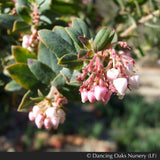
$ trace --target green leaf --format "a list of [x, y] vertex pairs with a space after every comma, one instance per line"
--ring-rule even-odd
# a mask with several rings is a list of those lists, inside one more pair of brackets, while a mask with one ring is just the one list
[[38, 60], [43, 63], [47, 65], [49, 67], [57, 74], [59, 74], [59, 73], [62, 68], [61, 66], [57, 65], [58, 61], [57, 58], [54, 53], [50, 50], [41, 42], [40, 41], [38, 52]]
[[78, 39], [80, 40], [84, 47], [85, 48], [90, 50], [92, 46], [91, 43], [91, 39], [90, 41], [87, 37], [83, 36], [79, 36]]
[[30, 33], [31, 31], [30, 32], [31, 28], [30, 25], [27, 23], [23, 21], [15, 21], [13, 26], [13, 30], [11, 31], [16, 32], [18, 32], [26, 34], [26, 33]]
[[66, 41], [71, 45], [74, 46], [74, 43], [66, 29], [66, 28], [58, 26], [57, 26], [53, 28], [53, 32], [54, 32]]
[[54, 86], [58, 89], [62, 87], [66, 84], [66, 80], [62, 74], [61, 73], [57, 75], [53, 81], [52, 86]]
[[35, 76], [38, 80], [45, 84], [49, 85], [51, 81], [55, 78], [56, 74], [54, 71], [45, 64], [44, 64], [41, 62], [37, 60], [32, 59], [28, 59], [28, 64], [29, 68], [31, 71]]
[[72, 14], [76, 14], [78, 10], [80, 10], [81, 9], [79, 5], [74, 5], [73, 3], [69, 2], [55, 1], [52, 6], [52, 9], [56, 12], [60, 14], [64, 14], [62, 15], [66, 14], [64, 15], [69, 14], [69, 15]]
[[66, 85], [59, 89], [60, 93], [64, 95], [65, 95], [66, 98], [71, 101], [75, 101], [80, 102], [81, 101], [81, 97], [79, 93], [79, 86], [69, 85], [66, 84]]
[[115, 35], [115, 31], [107, 27], [105, 27], [101, 29], [97, 34], [94, 40], [94, 50], [97, 51], [105, 50], [107, 47], [112, 41]]
[[29, 90], [28, 90], [23, 97], [20, 104], [19, 105], [18, 109], [16, 110], [19, 111], [24, 111], [22, 112], [27, 111], [28, 111], [32, 108], [35, 103], [35, 101], [31, 100], [31, 97], [37, 97], [37, 95], [38, 97], [37, 92]]
[[1, 16], [0, 14], [0, 26], [2, 26], [3, 27], [11, 30], [13, 27], [14, 21], [19, 19], [19, 17], [15, 15], [2, 14]]
[[76, 18], [75, 20], [74, 18], [73, 25], [70, 29], [70, 27], [67, 27], [66, 29], [69, 33], [71, 37], [76, 44], [81, 47], [83, 47], [83, 45], [79, 39], [77, 38], [80, 36], [87, 37], [88, 39], [92, 38], [90, 36], [90, 32], [87, 26], [84, 22], [84, 21], [78, 18]]
[[81, 49], [78, 54], [78, 58], [85, 58], [83, 57], [87, 56], [88, 50], [84, 49]]
[[11, 92], [19, 91], [23, 88], [15, 81], [13, 80], [8, 83], [7, 84], [5, 87], [5, 90]]
[[27, 63], [27, 59], [32, 58], [32, 59], [36, 59], [37, 58], [35, 53], [33, 52], [31, 52], [27, 49], [20, 46], [12, 46], [12, 54], [13, 54], [16, 61], [16, 62]]
[[30, 8], [29, 7], [29, 2], [25, 0], [17, 0], [16, 5], [16, 10], [19, 16], [26, 22], [31, 22], [31, 18], [32, 19], [30, 15], [31, 11], [32, 12]]
[[62, 57], [60, 59], [58, 63], [60, 65], [63, 67], [64, 67], [75, 70], [80, 70], [83, 66], [83, 61], [77, 59], [77, 56], [72, 54], [67, 54]]
[[27, 65], [28, 64], [20, 63], [15, 63], [17, 64], [13, 64], [7, 67], [6, 68], [6, 69], [9, 73], [12, 79], [14, 80], [20, 85], [26, 89], [30, 89], [31, 88], [37, 83], [38, 83], [38, 80], [36, 78], [29, 69]]
[[44, 0], [35, 0], [35, 4], [36, 3], [39, 5], [38, 10], [39, 13], [41, 14], [47, 10], [50, 10], [51, 9], [51, 5], [53, 2], [53, 0], [46, 0], [48, 1]]
[[70, 53], [72, 54], [76, 54], [76, 51], [74, 46], [69, 44], [69, 42], [68, 42], [60, 36], [53, 32], [49, 30], [44, 29], [40, 31], [39, 30], [39, 35], [41, 40], [45, 45], [46, 46], [59, 58], [66, 54]]
[[64, 77], [68, 85], [69, 84], [74, 83], [78, 85], [77, 83], [77, 79], [76, 81], [78, 75], [80, 74], [80, 71], [68, 69], [69, 68], [64, 68], [60, 71], [61, 73]]

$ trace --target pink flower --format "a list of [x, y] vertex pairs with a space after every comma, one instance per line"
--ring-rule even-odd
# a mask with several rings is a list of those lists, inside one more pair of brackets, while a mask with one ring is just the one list
[[102, 99], [105, 95], [107, 91], [107, 88], [103, 86], [96, 86], [94, 89], [94, 95], [97, 100], [98, 101]]
[[112, 94], [112, 92], [106, 92], [106, 93], [101, 100], [101, 101], [103, 104], [107, 104], [110, 99], [110, 98]]
[[114, 86], [117, 91], [119, 95], [124, 95], [127, 88], [127, 79], [125, 78], [118, 78], [113, 81]]
[[27, 48], [29, 47], [30, 35], [24, 35], [23, 38], [22, 47]]
[[134, 68], [133, 64], [132, 64], [128, 62], [127, 62], [123, 65], [125, 65], [125, 69], [127, 69], [125, 71], [128, 76], [132, 75], [134, 73], [133, 68]]
[[32, 110], [33, 112], [34, 117], [36, 117], [40, 111], [40, 107], [36, 105], [35, 105]]
[[45, 112], [47, 117], [52, 118], [57, 116], [57, 114], [55, 108], [51, 107], [49, 107]]
[[55, 117], [51, 119], [52, 124], [54, 129], [57, 129], [60, 121], [60, 118], [59, 117]]
[[30, 111], [28, 115], [30, 121], [34, 121], [35, 119], [35, 117], [33, 111]]
[[44, 122], [42, 121], [44, 121], [44, 117], [43, 114], [38, 114], [36, 118], [35, 119], [35, 123], [38, 129], [39, 127], [39, 129], [42, 128]]
[[135, 89], [139, 87], [140, 79], [139, 80], [139, 75], [134, 75], [135, 76], [131, 76], [129, 79], [129, 85], [134, 88], [135, 88]]
[[88, 91], [84, 89], [81, 91], [81, 99], [84, 104], [88, 99]]
[[48, 130], [50, 130], [52, 126], [52, 123], [49, 117], [47, 117], [46, 119], [45, 117], [44, 123], [44, 127]]
[[89, 99], [90, 103], [94, 103], [96, 100], [95, 96], [93, 91], [88, 91], [88, 101]]
[[110, 69], [107, 71], [107, 77], [109, 80], [113, 80], [117, 78], [119, 74], [119, 70], [114, 68]]

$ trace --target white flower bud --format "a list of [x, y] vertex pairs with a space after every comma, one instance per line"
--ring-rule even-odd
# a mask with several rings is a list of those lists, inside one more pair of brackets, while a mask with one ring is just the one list
[[57, 116], [57, 114], [55, 108], [51, 107], [49, 107], [45, 112], [47, 117], [51, 118], [51, 119]]
[[113, 81], [114, 86], [118, 93], [118, 95], [124, 95], [127, 88], [127, 79], [125, 78], [118, 78]]
[[135, 76], [131, 76], [129, 79], [129, 85], [134, 88], [135, 88], [135, 89], [139, 87], [140, 80], [139, 75], [133, 75]]
[[98, 101], [102, 99], [105, 95], [107, 91], [107, 88], [103, 86], [96, 86], [94, 89], [94, 94], [97, 100]]
[[113, 80], [117, 78], [119, 74], [119, 70], [114, 68], [110, 69], [107, 71], [107, 77], [109, 80]]

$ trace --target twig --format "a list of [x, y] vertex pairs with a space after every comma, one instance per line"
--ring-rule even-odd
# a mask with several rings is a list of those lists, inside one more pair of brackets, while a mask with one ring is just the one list
[[[160, 14], [160, 10], [157, 10], [148, 15], [144, 17], [142, 17], [139, 21], [138, 19], [138, 24], [142, 24], [151, 19], [155, 16], [159, 15]], [[132, 24], [130, 27], [120, 34], [121, 37], [125, 37], [126, 36], [134, 30], [137, 26], [136, 24]]]

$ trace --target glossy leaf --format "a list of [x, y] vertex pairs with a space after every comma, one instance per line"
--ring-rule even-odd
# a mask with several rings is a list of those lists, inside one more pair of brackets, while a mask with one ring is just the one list
[[58, 26], [57, 26], [53, 28], [53, 32], [54, 32], [62, 38], [67, 41], [70, 45], [74, 46], [74, 43], [66, 29], [66, 28]]
[[77, 38], [80, 36], [84, 36], [88, 38], [88, 39], [92, 38], [90, 36], [90, 32], [87, 26], [81, 19], [77, 18], [73, 21], [73, 25], [72, 27], [68, 27], [66, 28], [70, 35], [73, 40], [78, 46], [83, 47], [83, 45], [79, 39]]
[[93, 44], [94, 42], [94, 50], [96, 51], [105, 50], [107, 47], [112, 41], [115, 35], [115, 31], [107, 27], [105, 27], [101, 29], [97, 34], [95, 38]]
[[5, 90], [11, 92], [19, 91], [23, 88], [15, 81], [13, 80], [8, 83], [7, 84], [5, 87]]
[[13, 26], [13, 30], [11, 31], [15, 32], [26, 33], [30, 33], [31, 31], [30, 30], [31, 28], [29, 24], [23, 21], [15, 21]]
[[57, 75], [54, 79], [52, 83], [52, 85], [59, 89], [60, 88], [66, 84], [66, 80], [62, 74], [61, 73]]
[[83, 66], [83, 61], [77, 59], [77, 56], [72, 54], [67, 54], [62, 57], [60, 59], [58, 63], [60, 65], [63, 67], [64, 67], [75, 70], [80, 70]]
[[30, 22], [31, 20], [31, 16], [30, 15], [31, 11], [29, 7], [28, 1], [24, 0], [17, 0], [16, 5], [16, 10], [19, 16], [26, 22]]
[[44, 64], [41, 62], [37, 60], [32, 59], [28, 59], [28, 64], [29, 68], [31, 71], [35, 76], [38, 80], [45, 84], [49, 85], [51, 81], [55, 78], [56, 74], [54, 71], [45, 64]]
[[38, 97], [37, 92], [29, 90], [28, 90], [23, 97], [20, 104], [19, 105], [18, 109], [16, 110], [19, 111], [23, 111], [21, 112], [28, 111], [32, 108], [35, 103], [35, 101], [31, 100], [31, 97], [37, 97], [37, 95]]
[[37, 58], [35, 53], [33, 52], [31, 52], [27, 49], [20, 46], [12, 46], [12, 54], [13, 54], [16, 61], [17, 62], [27, 63], [27, 59], [30, 58], [36, 59]]
[[69, 44], [69, 42], [68, 42], [64, 39], [55, 33], [49, 30], [44, 29], [40, 31], [39, 30], [39, 35], [41, 40], [45, 45], [48, 48], [59, 58], [66, 54], [70, 53], [72, 54], [76, 54], [76, 51], [74, 46]]
[[67, 84], [76, 83], [77, 83], [77, 79], [76, 81], [78, 75], [80, 74], [80, 71], [68, 69], [69, 68], [63, 68], [61, 71], [61, 73], [64, 77], [66, 81]]
[[61, 66], [57, 65], [58, 61], [57, 58], [54, 53], [50, 50], [41, 42], [40, 41], [38, 52], [38, 60], [43, 63], [47, 65], [49, 67], [57, 74], [59, 74], [59, 73], [62, 68]]
[[1, 26], [8, 29], [12, 29], [13, 27], [14, 21], [19, 19], [19, 17], [15, 15], [2, 14], [1, 16], [0, 14], [0, 26]]
[[31, 88], [37, 83], [38, 83], [38, 80], [36, 78], [29, 69], [27, 65], [28, 64], [20, 63], [15, 63], [17, 64], [13, 64], [7, 67], [6, 68], [6, 69], [9, 73], [12, 79], [14, 80], [20, 85], [26, 89], [30, 89]]

